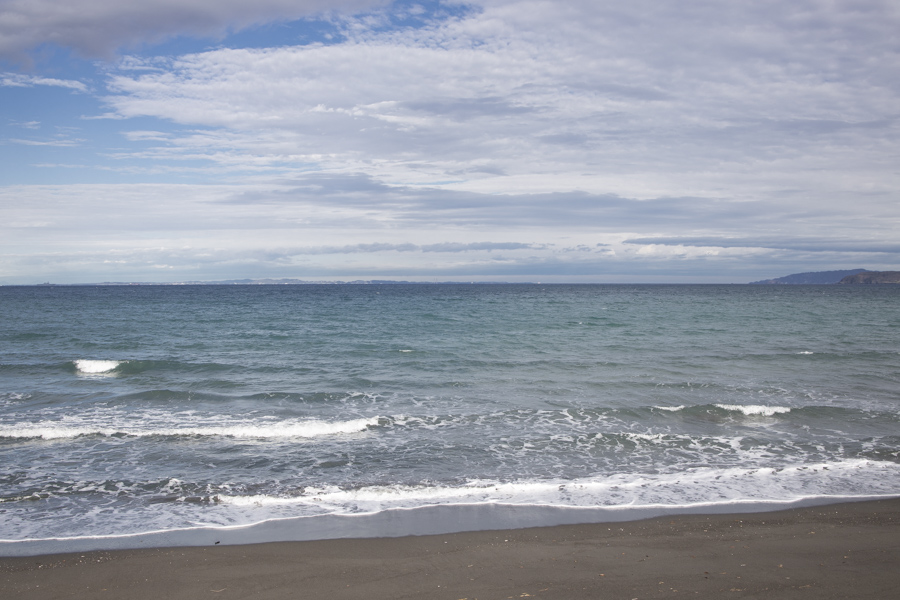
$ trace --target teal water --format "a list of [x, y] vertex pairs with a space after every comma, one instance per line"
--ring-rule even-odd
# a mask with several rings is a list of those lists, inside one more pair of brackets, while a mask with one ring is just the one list
[[190, 286], [0, 287], [0, 540], [111, 536], [157, 530], [248, 524], [274, 518], [371, 513], [400, 508], [486, 504], [584, 508], [785, 503], [805, 498], [850, 498], [900, 494], [900, 286], [300, 285], [296, 286]]

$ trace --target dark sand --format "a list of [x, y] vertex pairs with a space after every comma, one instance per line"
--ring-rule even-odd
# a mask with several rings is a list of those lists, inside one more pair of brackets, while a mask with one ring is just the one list
[[0, 558], [0, 598], [125, 598], [138, 600], [268, 598], [389, 599], [410, 598], [458, 599], [561, 598], [621, 599], [672, 598], [872, 598], [885, 599], [900, 598], [900, 499], [751, 514], [667, 517], [643, 521], [383, 539], [344, 540], [63, 554], [36, 557]]

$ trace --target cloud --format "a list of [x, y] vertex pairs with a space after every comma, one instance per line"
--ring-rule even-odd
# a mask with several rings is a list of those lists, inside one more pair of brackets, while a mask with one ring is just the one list
[[278, 254], [284, 257], [326, 255], [359, 254], [395, 252], [450, 253], [472, 252], [485, 251], [489, 253], [495, 250], [515, 250], [539, 248], [542, 246], [534, 244], [515, 242], [478, 242], [470, 243], [447, 242], [443, 243], [418, 245], [410, 243], [399, 244], [393, 243], [375, 243], [338, 246], [310, 246], [279, 250]]
[[708, 237], [702, 238], [688, 237], [678, 238], [657, 237], [653, 238], [637, 238], [623, 240], [623, 244], [699, 247], [734, 248], [763, 248], [787, 250], [800, 250], [808, 252], [839, 252], [900, 254], [900, 244], [887, 242], [883, 240], [847, 239], [839, 239], [835, 237], [806, 239], [802, 237], [729, 238], [719, 237]]
[[42, 122], [34, 120], [25, 122], [11, 120], [9, 124], [13, 126], [17, 126], [23, 128], [23, 129], [34, 130], [40, 129]]
[[900, 124], [896, 111], [900, 58], [892, 41], [900, 16], [893, 3], [737, 2], [724, 6], [698, 0], [671, 7], [664, 3], [640, 1], [628, 4], [573, 2], [483, 2], [481, 8], [453, 18], [435, 17], [416, 27], [384, 30], [361, 17], [341, 20], [345, 38], [340, 43], [255, 49], [221, 49], [162, 60], [131, 57], [109, 79], [108, 107], [120, 117], [154, 117], [186, 128], [150, 153], [145, 148], [139, 156], [149, 160], [206, 160], [228, 170], [240, 162], [273, 172], [320, 170], [367, 174], [390, 183], [435, 185], [480, 192], [511, 193], [582, 190], [648, 199], [662, 196], [727, 197], [738, 201], [787, 194], [792, 190], [845, 202], [854, 193], [895, 190], [899, 180], [889, 158], [900, 154]]
[[296, 19], [324, 11], [357, 10], [385, 4], [382, 0], [153, 0], [113, 2], [106, 0], [4, 0], [0, 12], [0, 58], [21, 59], [25, 53], [41, 45], [50, 43], [72, 49], [87, 57], [108, 57], [119, 48], [144, 43], [152, 43], [177, 35], [222, 36], [227, 30], [244, 28], [256, 24], [280, 20]]
[[[179, 281], [245, 278], [354, 279], [382, 278], [393, 279], [433, 280], [439, 278], [462, 280], [647, 282], [738, 282], [752, 280], [760, 270], [741, 252], [687, 252], [676, 250], [669, 252], [594, 253], [568, 252], [563, 248], [547, 248], [543, 251], [528, 250], [508, 251], [493, 255], [475, 252], [450, 259], [411, 249], [399, 253], [387, 244], [381, 250], [375, 247], [359, 252], [349, 246], [346, 252], [311, 255], [302, 248], [238, 248], [226, 246], [154, 245], [134, 246], [123, 242], [115, 247], [100, 247], [61, 252], [4, 253], [0, 259], [6, 282], [34, 282], [36, 273], [41, 273], [39, 280], [59, 282], [122, 281]], [[779, 272], [788, 262], [773, 254], [756, 253], [756, 257], [767, 262], [770, 271]], [[809, 265], [829, 265], [835, 262], [804, 262]]]
[[[139, 280], [166, 281], [255, 277], [340, 278], [474, 278], [528, 280], [641, 281], [750, 281], [780, 273], [847, 267], [887, 268], [900, 259], [895, 233], [900, 223], [895, 215], [877, 223], [849, 221], [839, 210], [794, 218], [793, 207], [775, 201], [738, 203], [698, 198], [660, 198], [644, 200], [583, 192], [497, 195], [415, 186], [390, 186], [364, 175], [330, 175], [315, 173], [293, 179], [212, 185], [118, 185], [9, 186], [0, 190], [0, 267], [7, 282], [28, 283], [37, 272], [40, 280], [71, 281]], [[790, 235], [774, 236], [776, 229], [789, 229]]]
[[[370, 12], [327, 16], [317, 24], [337, 34], [325, 42], [270, 47], [229, 46], [178, 55], [137, 53], [101, 67], [97, 114], [86, 116], [85, 127], [120, 137], [97, 144], [100, 154], [41, 160], [39, 164], [97, 163], [78, 177], [109, 170], [134, 185], [0, 188], [0, 254], [18, 278], [60, 264], [58, 273], [119, 273], [138, 280], [164, 268], [186, 278], [476, 275], [484, 277], [607, 277], [754, 280], [792, 271], [890, 267], [897, 254], [900, 141], [900, 55], [894, 39], [900, 27], [900, 6], [881, 0], [714, 1], [709, 0], [608, 2], [523, 0], [478, 0], [461, 9], [417, 11], [409, 2]], [[261, 1], [254, 3], [185, 1], [178, 5], [153, 2], [122, 8], [85, 2], [87, 17], [60, 27], [62, 43], [86, 52], [106, 53], [131, 39], [146, 41], [181, 32], [210, 34], [253, 23], [310, 14], [325, 4]], [[63, 4], [53, 4], [46, 18], [16, 2], [15, 10], [29, 12], [19, 50], [44, 40]], [[9, 85], [52, 85], [26, 76], [11, 76]], [[119, 23], [118, 10], [148, 17]], [[180, 181], [207, 185], [151, 185], [145, 181]], [[43, 114], [17, 116], [52, 124]], [[79, 23], [99, 42], [92, 48]], [[0, 16], [0, 34], [14, 30]]]
[[0, 75], [0, 86], [5, 87], [27, 87], [42, 86], [61, 87], [71, 89], [78, 92], [88, 92], [87, 86], [81, 82], [73, 80], [63, 80], [59, 79], [13, 73], [4, 73]]
[[33, 140], [25, 139], [11, 138], [7, 141], [20, 145], [37, 146], [69, 147], [79, 146], [85, 140], [79, 139], [62, 138], [46, 140]]

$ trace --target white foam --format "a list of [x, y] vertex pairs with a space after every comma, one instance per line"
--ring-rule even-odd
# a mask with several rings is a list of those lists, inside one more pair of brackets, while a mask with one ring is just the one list
[[[698, 468], [659, 474], [620, 474], [571, 480], [531, 481], [500, 481], [474, 480], [458, 486], [404, 485], [370, 486], [345, 490], [334, 486], [319, 488], [307, 487], [299, 494], [291, 496], [218, 494], [215, 502], [235, 507], [272, 509], [274, 515], [354, 514], [437, 505], [479, 504], [483, 503], [496, 504], [593, 508], [657, 505], [662, 506], [682, 506], [712, 502], [741, 502], [750, 499], [775, 502], [792, 501], [803, 495], [825, 495], [852, 490], [862, 495], [896, 494], [895, 483], [900, 475], [900, 464], [855, 459], [837, 462], [790, 466], [781, 468]], [[867, 474], [865, 483], [860, 479]]]
[[28, 424], [9, 426], [0, 428], [0, 438], [41, 438], [46, 440], [55, 439], [73, 438], [84, 435], [103, 435], [110, 436], [118, 432], [114, 429], [101, 429], [86, 427], [79, 428], [62, 426], [51, 423], [36, 423], [34, 424]]
[[811, 355], [815, 353], [811, 351], [810, 351], [800, 351], [795, 354], [804, 355]]
[[556, 507], [496, 504], [462, 504], [454, 506], [424, 506], [411, 509], [394, 509], [381, 512], [346, 515], [329, 514], [304, 517], [273, 518], [251, 523], [234, 525], [199, 524], [189, 527], [105, 536], [93, 535], [16, 540], [0, 539], [0, 556], [30, 556], [66, 552], [144, 548], [238, 545], [268, 542], [304, 541], [347, 538], [381, 538], [534, 527], [594, 523], [611, 523], [673, 515], [700, 514], [730, 514], [764, 512], [845, 502], [894, 498], [896, 494], [862, 496], [850, 495], [804, 496], [779, 501], [747, 500], [736, 502], [705, 502], [680, 506], [649, 505], [604, 507]]
[[100, 435], [104, 436], [123, 435], [140, 437], [155, 436], [225, 436], [248, 439], [297, 438], [310, 438], [330, 435], [358, 433], [378, 424], [379, 417], [335, 422], [329, 422], [314, 420], [293, 420], [263, 424], [251, 422], [189, 427], [146, 427], [123, 425], [101, 427], [86, 425], [75, 426], [53, 421], [14, 425], [0, 428], [0, 438], [40, 438], [48, 440], [70, 438], [86, 435]]
[[686, 405], [681, 405], [673, 407], [661, 406], [654, 406], [655, 409], [667, 411], [674, 412], [680, 411], [687, 407], [684, 406]]
[[611, 522], [646, 518], [663, 514], [753, 512], [841, 501], [897, 497], [900, 463], [862, 460], [846, 460], [775, 468], [700, 468], [662, 473], [625, 473], [572, 480], [472, 481], [459, 485], [386, 485], [344, 490], [335, 486], [300, 489], [292, 496], [212, 494], [213, 504], [175, 502], [151, 505], [132, 514], [119, 513], [116, 520], [85, 518], [81, 524], [66, 523], [64, 531], [58, 528], [59, 521], [18, 519], [18, 526], [8, 519], [0, 530], [0, 556], [24, 555], [97, 549], [202, 545], [358, 537], [380, 537], [576, 523]]
[[633, 441], [640, 441], [661, 442], [671, 440], [682, 440], [691, 442], [696, 439], [688, 435], [671, 434], [665, 433], [651, 434], [627, 432], [624, 432], [618, 435]]
[[739, 412], [749, 416], [761, 415], [764, 416], [771, 416], [777, 414], [789, 413], [792, 409], [788, 407], [774, 406], [752, 405], [737, 405], [715, 404], [715, 406], [724, 410]]
[[99, 374], [108, 373], [118, 367], [121, 363], [121, 361], [109, 360], [96, 360], [81, 359], [73, 361], [79, 372], [87, 374]]

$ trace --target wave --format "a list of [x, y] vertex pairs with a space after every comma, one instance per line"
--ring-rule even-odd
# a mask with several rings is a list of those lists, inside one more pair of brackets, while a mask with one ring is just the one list
[[161, 359], [136, 359], [122, 360], [100, 359], [78, 359], [70, 363], [79, 374], [96, 375], [118, 374], [127, 375], [141, 374], [149, 371], [193, 373], [214, 373], [226, 371], [235, 367], [232, 365], [207, 362], [200, 363]]
[[[248, 439], [300, 438], [361, 432], [374, 427], [409, 431], [469, 429], [484, 426], [486, 433], [493, 434], [513, 428], [527, 428], [532, 434], [527, 441], [586, 435], [603, 440], [687, 440], [696, 444], [705, 440], [719, 443], [721, 438], [705, 436], [699, 432], [679, 436], [679, 429], [685, 420], [718, 421], [728, 418], [782, 417], [808, 423], [810, 419], [835, 419], [893, 424], [900, 419], [897, 414], [819, 405], [797, 406], [746, 404], [711, 404], [622, 408], [569, 408], [561, 410], [508, 410], [488, 413], [400, 414], [339, 420], [330, 420], [257, 414], [238, 419], [208, 413], [205, 408], [177, 412], [145, 407], [129, 413], [128, 406], [135, 401], [178, 400], [228, 402], [257, 399], [259, 395], [240, 397], [216, 396], [185, 391], [155, 390], [117, 397], [123, 406], [91, 406], [78, 413], [46, 409], [42, 420], [0, 423], [0, 439], [59, 439], [93, 435], [110, 437], [183, 436], [223, 436]], [[274, 409], [283, 410], [282, 401], [324, 401], [362, 399], [369, 404], [370, 396], [354, 393], [328, 394], [263, 394], [265, 400], [274, 399], [278, 404]], [[7, 405], [19, 395], [5, 398]]]
[[791, 407], [775, 406], [753, 405], [741, 405], [719, 404], [715, 404], [716, 407], [727, 411], [740, 412], [748, 416], [772, 416], [776, 414], [783, 414], [791, 412]]
[[0, 428], [0, 438], [25, 439], [63, 439], [94, 435], [109, 437], [192, 436], [209, 437], [216, 436], [246, 439], [307, 438], [332, 435], [357, 433], [379, 424], [379, 417], [333, 422], [314, 420], [290, 420], [273, 423], [247, 423], [243, 422], [191, 427], [154, 427], [124, 426], [99, 427], [90, 425], [74, 426], [51, 421], [31, 424], [22, 424]]
[[[197, 482], [192, 483], [170, 478], [147, 482], [93, 481], [64, 486], [56, 492], [68, 497], [51, 519], [30, 519], [41, 500], [55, 491], [44, 488], [7, 496], [6, 520], [0, 526], [0, 555], [78, 551], [86, 548], [141, 547], [213, 544], [231, 538], [233, 543], [353, 537], [411, 535], [485, 529], [529, 527], [567, 523], [613, 522], [646, 518], [662, 514], [756, 512], [796, 506], [899, 496], [900, 463], [852, 459], [772, 467], [698, 467], [661, 473], [625, 472], [568, 479], [475, 480], [439, 483], [363, 485], [320, 485], [278, 490]], [[96, 510], [97, 494], [113, 497], [117, 518], [110, 520]], [[381, 525], [370, 530], [369, 520]]]
[[77, 371], [84, 374], [106, 374], [111, 372], [118, 368], [122, 363], [122, 361], [110, 360], [78, 359], [73, 362]]
[[336, 486], [306, 487], [294, 494], [272, 495], [263, 494], [243, 495], [215, 494], [209, 498], [214, 503], [240, 507], [295, 509], [301, 514], [354, 514], [423, 506], [492, 503], [520, 505], [595, 508], [656, 505], [677, 506], [714, 502], [740, 502], [749, 499], [773, 502], [794, 500], [803, 495], [827, 495], [839, 490], [850, 495], [897, 495], [896, 481], [900, 476], [900, 464], [862, 459], [850, 459], [840, 461], [777, 467], [736, 467], [722, 468], [700, 467], [669, 473], [625, 473], [569, 480], [517, 481], [474, 480], [458, 485], [380, 485], [346, 488]]
[[565, 427], [567, 432], [582, 430], [600, 433], [614, 433], [638, 423], [648, 423], [646, 427], [666, 426], [670, 419], [682, 419], [681, 415], [719, 417], [724, 413], [738, 413], [748, 416], [770, 416], [787, 414], [846, 413], [846, 408], [815, 405], [795, 407], [775, 405], [744, 405], [719, 403], [709, 404], [666, 406], [660, 405], [633, 407], [613, 407], [589, 408], [575, 407], [555, 410], [539, 409], [528, 410], [518, 409], [489, 413], [412, 415], [400, 414], [388, 418], [392, 425], [400, 427], [437, 429], [449, 427], [481, 425], [493, 423], [507, 424], [514, 423], [526, 424], [532, 430], [543, 427]]

